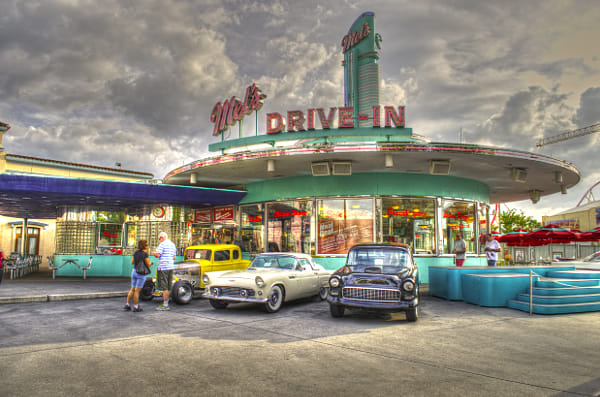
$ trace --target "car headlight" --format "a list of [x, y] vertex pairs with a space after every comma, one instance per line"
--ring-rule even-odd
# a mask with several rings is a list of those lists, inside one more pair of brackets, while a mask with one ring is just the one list
[[258, 275], [255, 279], [255, 281], [256, 285], [260, 288], [262, 288], [265, 284], [264, 280], [259, 276]]
[[410, 292], [414, 290], [415, 285], [413, 281], [409, 280], [403, 282], [402, 287], [405, 291]]
[[340, 279], [336, 277], [329, 279], [329, 283], [332, 288], [336, 288], [339, 287], [340, 283]]
[[202, 280], [205, 285], [209, 283], [210, 279], [209, 278], [205, 273], [202, 277]]

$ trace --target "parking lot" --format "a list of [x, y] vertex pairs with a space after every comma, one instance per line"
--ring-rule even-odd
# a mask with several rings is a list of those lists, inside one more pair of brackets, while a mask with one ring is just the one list
[[419, 321], [412, 323], [404, 321], [404, 314], [384, 315], [350, 311], [343, 319], [331, 318], [327, 302], [306, 300], [287, 305], [278, 313], [266, 314], [258, 306], [240, 305], [216, 312], [205, 300], [197, 299], [187, 306], [175, 306], [168, 312], [153, 311], [158, 302], [145, 303], [143, 313], [122, 312], [123, 298], [0, 305], [0, 369], [3, 395], [141, 395], [148, 394], [233, 396], [256, 395], [531, 395], [598, 395], [600, 391], [600, 313], [556, 316], [530, 316], [526, 313], [504, 308], [492, 309], [424, 296]]

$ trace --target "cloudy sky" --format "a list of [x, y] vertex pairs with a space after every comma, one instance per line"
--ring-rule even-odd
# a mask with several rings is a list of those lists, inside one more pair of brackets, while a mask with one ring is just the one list
[[600, 122], [600, 4], [597, 0], [568, 1], [538, 0], [352, 1], [102, 0], [0, 0], [0, 120], [13, 126], [2, 142], [9, 153], [113, 167], [118, 161], [126, 169], [150, 172], [160, 179], [169, 171], [206, 155], [208, 144], [219, 140], [212, 136], [210, 113], [215, 103], [234, 95], [242, 97], [246, 87], [255, 82], [267, 96], [258, 124], [264, 130], [265, 113], [343, 105], [343, 78], [341, 40], [360, 13], [371, 10], [376, 16], [376, 30], [383, 38], [380, 63], [382, 104], [406, 105], [407, 127], [437, 142], [458, 142], [462, 128], [462, 142], [506, 147], [550, 155], [575, 164], [582, 173], [583, 181], [566, 195], [547, 196], [534, 206], [527, 202], [507, 204], [537, 217], [574, 207], [587, 189], [600, 179], [597, 151], [600, 133], [537, 149], [535, 143], [541, 138]]

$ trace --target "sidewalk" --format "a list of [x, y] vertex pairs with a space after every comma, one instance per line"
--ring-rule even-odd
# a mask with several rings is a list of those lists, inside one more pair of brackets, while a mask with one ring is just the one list
[[100, 277], [89, 277], [85, 280], [75, 277], [57, 277], [53, 281], [50, 269], [40, 269], [39, 271], [11, 281], [5, 274], [0, 287], [0, 304], [56, 301], [118, 297], [125, 297], [130, 288], [131, 284], [130, 278]]

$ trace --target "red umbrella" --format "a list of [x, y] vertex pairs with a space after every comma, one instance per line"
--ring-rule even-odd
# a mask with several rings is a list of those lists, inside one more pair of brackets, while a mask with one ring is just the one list
[[580, 234], [580, 241], [596, 241], [600, 240], [600, 227], [597, 227], [591, 230]]
[[525, 241], [525, 236], [530, 232], [524, 229], [516, 229], [516, 230], [504, 234], [498, 238], [498, 242], [507, 243], [511, 247], [514, 243], [519, 244]]
[[539, 228], [532, 232], [527, 234], [527, 238], [535, 241], [546, 240], [551, 244], [554, 243], [569, 243], [573, 241], [578, 240], [576, 234], [569, 230], [552, 225], [545, 227]]

